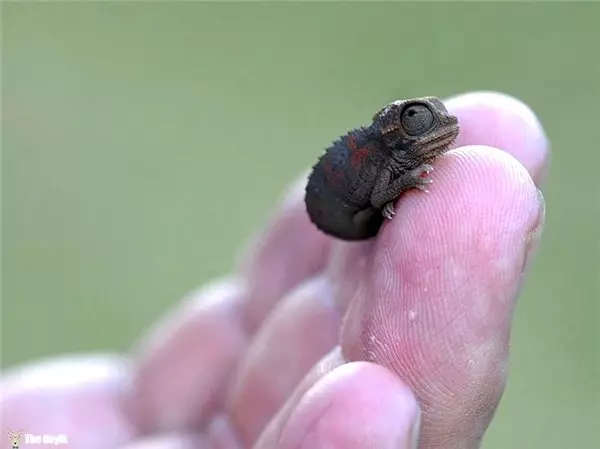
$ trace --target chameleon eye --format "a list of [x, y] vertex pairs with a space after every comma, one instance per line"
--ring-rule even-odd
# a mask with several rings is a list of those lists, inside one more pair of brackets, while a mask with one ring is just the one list
[[424, 105], [419, 104], [415, 105], [412, 105], [408, 107], [403, 111], [401, 121], [402, 121], [402, 125], [406, 133], [410, 136], [418, 136], [430, 130], [434, 123], [434, 114]]

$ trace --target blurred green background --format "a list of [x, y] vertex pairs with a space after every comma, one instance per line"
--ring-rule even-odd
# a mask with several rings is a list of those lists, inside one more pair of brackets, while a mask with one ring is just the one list
[[390, 4], [198, 4], [108, 3], [80, 4], [65, 2], [52, 4], [4, 4], [2, 86], [3, 202], [2, 367], [39, 357], [71, 351], [124, 350], [158, 316], [191, 289], [229, 269], [241, 244], [260, 225], [289, 181], [314, 161], [334, 136], [369, 119], [374, 110], [393, 99], [422, 95], [444, 96], [479, 89], [504, 91], [525, 100], [539, 115], [553, 145], [552, 169], [545, 190], [548, 220], [538, 257], [517, 309], [512, 348], [512, 368], [508, 388], [483, 447], [488, 448], [598, 448], [599, 314], [598, 230], [600, 221], [598, 194], [600, 75], [598, 51], [600, 4]]

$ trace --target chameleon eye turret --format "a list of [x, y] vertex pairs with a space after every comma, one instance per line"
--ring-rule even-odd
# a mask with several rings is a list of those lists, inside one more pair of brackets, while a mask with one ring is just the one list
[[402, 113], [401, 120], [401, 124], [407, 135], [412, 136], [418, 136], [430, 130], [434, 125], [435, 118], [433, 112], [426, 106], [422, 104], [414, 104], [406, 107]]

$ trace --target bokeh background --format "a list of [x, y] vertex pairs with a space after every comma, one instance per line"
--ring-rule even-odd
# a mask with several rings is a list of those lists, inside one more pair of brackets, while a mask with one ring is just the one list
[[516, 312], [509, 385], [483, 448], [565, 449], [598, 447], [600, 364], [598, 240], [600, 217], [598, 190], [600, 95], [600, 4], [462, 3], [299, 4], [89, 3], [58, 3], [3, 4], [2, 119], [2, 276], [2, 368], [40, 357], [73, 351], [124, 350], [157, 317], [197, 285], [230, 269], [241, 244], [261, 225], [286, 185], [314, 161], [328, 143], [342, 131], [365, 122], [382, 105], [394, 99], [422, 95], [446, 96], [472, 90], [498, 90], [520, 97], [538, 113], [553, 145], [552, 168], [544, 190], [547, 202], [547, 223], [540, 251]]

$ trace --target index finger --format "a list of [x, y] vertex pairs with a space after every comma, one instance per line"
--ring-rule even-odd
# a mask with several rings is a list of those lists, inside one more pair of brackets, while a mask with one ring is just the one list
[[[508, 346], [513, 308], [534, 246], [539, 239], [543, 218], [543, 201], [536, 187], [547, 170], [547, 141], [539, 123], [528, 107], [510, 97], [487, 93], [468, 95], [448, 104], [448, 108], [459, 115], [462, 133], [458, 143], [471, 145], [456, 148], [438, 161], [430, 196], [412, 192], [398, 201], [396, 218], [385, 225], [374, 243], [355, 245], [336, 245], [334, 264], [331, 269], [341, 307], [349, 306], [342, 333], [342, 349], [347, 361], [373, 361], [391, 369], [412, 387], [420, 401], [423, 412], [421, 448], [477, 447], [489, 423], [503, 391], [508, 367]], [[480, 144], [495, 145], [501, 149]]]
[[530, 177], [522, 165], [506, 153], [488, 147], [472, 146], [453, 150], [440, 160], [430, 195], [411, 195], [399, 204], [396, 217], [382, 229], [360, 279], [344, 321], [341, 343], [345, 358], [350, 361], [371, 361], [391, 369], [410, 385], [418, 398], [423, 412], [421, 448], [476, 447], [491, 419], [502, 394], [507, 374], [509, 339], [513, 309], [530, 255], [530, 244], [539, 234], [541, 223], [540, 198]]

